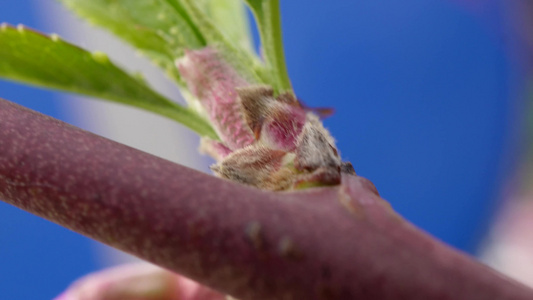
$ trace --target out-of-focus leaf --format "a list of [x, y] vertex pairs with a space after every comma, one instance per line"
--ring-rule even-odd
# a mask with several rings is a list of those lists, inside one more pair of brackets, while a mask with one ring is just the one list
[[249, 50], [249, 47], [242, 47], [245, 29], [242, 29], [243, 17], [242, 5], [233, 0], [213, 0], [208, 3], [195, 0], [59, 0], [79, 15], [93, 23], [106, 28], [127, 41], [150, 57], [172, 77], [182, 84], [179, 74], [174, 65], [176, 59], [182, 57], [185, 49], [196, 49], [208, 46], [220, 49], [227, 61], [252, 83], [263, 83], [270, 84], [270, 79], [264, 68]]
[[96, 52], [91, 53], [64, 41], [55, 35], [49, 36], [28, 29], [22, 26], [15, 28], [3, 23], [0, 27], [0, 77], [35, 85], [88, 95], [138, 107], [172, 118], [202, 135], [217, 137], [210, 125], [195, 113], [165, 98], [150, 88], [143, 80], [130, 75], [112, 63], [104, 53]]
[[191, 21], [179, 1], [164, 0], [59, 0], [79, 15], [94, 24], [106, 28], [138, 49], [162, 68], [172, 77], [179, 81], [179, 75], [174, 65], [174, 60], [182, 55], [185, 48], [193, 49], [205, 46], [205, 40]]
[[270, 84], [262, 74], [262, 70], [257, 60], [250, 52], [241, 48], [226, 37], [218, 27], [218, 24], [214, 22], [206, 12], [202, 9], [197, 0], [166, 0], [170, 2], [177, 2], [182, 3], [192, 21], [206, 40], [207, 45], [211, 46], [220, 50], [226, 61], [230, 63], [239, 73], [251, 83], [261, 83]]
[[198, 4], [222, 33], [237, 46], [248, 51], [253, 52], [251, 37], [250, 26], [244, 2], [240, 0], [197, 0]]

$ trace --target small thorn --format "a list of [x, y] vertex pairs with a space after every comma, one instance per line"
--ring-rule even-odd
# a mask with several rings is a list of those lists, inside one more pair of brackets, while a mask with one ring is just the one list
[[179, 29], [175, 26], [170, 28], [170, 33], [173, 34], [177, 34], [179, 33]]
[[17, 25], [17, 29], [20, 33], [24, 33], [25, 31], [25, 26], [23, 24], [19, 24]]
[[109, 58], [107, 54], [103, 52], [99, 51], [95, 51], [91, 53], [92, 58], [97, 62], [102, 64], [106, 64], [109, 63]]
[[59, 42], [61, 39], [59, 35], [55, 33], [51, 33], [53, 34], [50, 34], [50, 39], [54, 42]]

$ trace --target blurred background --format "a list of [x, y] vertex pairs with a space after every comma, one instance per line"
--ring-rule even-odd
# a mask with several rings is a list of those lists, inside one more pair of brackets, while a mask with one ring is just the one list
[[[352, 161], [358, 174], [370, 179], [397, 211], [418, 226], [452, 246], [467, 252], [533, 287], [533, 188], [528, 187], [533, 180], [533, 154], [531, 145], [530, 90], [533, 48], [533, 5], [527, 0], [461, 0], [347, 1], [291, 0], [282, 2], [283, 23], [288, 67], [296, 93], [310, 107], [333, 107], [337, 113], [324, 121], [337, 140], [344, 159]], [[0, 202], [0, 295], [5, 299], [51, 299], [75, 279], [89, 272], [130, 259], [86, 238]], [[181, 126], [169, 121], [131, 108], [0, 81], [0, 96], [110, 138], [206, 172], [210, 162], [196, 153], [197, 138]], [[0, 0], [0, 22], [21, 23], [48, 33], [55, 32], [87, 49], [104, 51], [128, 70], [145, 72], [151, 84], [168, 97], [179, 100], [179, 93], [161, 73], [123, 44], [110, 36], [81, 22], [52, 0]]]

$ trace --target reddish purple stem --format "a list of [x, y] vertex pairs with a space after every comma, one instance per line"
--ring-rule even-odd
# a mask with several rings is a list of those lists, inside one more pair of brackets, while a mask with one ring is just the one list
[[244, 300], [301, 299], [417, 300], [438, 299], [462, 300], [483, 299], [533, 299], [533, 291], [501, 275], [426, 235], [395, 214], [377, 194], [372, 184], [364, 178], [346, 175], [340, 187], [313, 189], [296, 193], [280, 193], [266, 192], [218, 179], [105, 139], [0, 99], [0, 199], [95, 239], [182, 274], [209, 286]]

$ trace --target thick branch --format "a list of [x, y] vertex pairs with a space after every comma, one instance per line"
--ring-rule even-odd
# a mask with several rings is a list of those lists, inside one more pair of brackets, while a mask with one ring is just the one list
[[533, 299], [533, 292], [427, 236], [396, 215], [377, 194], [371, 183], [360, 177], [346, 176], [341, 187], [313, 189], [297, 193], [269, 193], [224, 181], [99, 137], [0, 99], [0, 197], [7, 202], [100, 241], [177, 272], [217, 289], [243, 299], [421, 299], [469, 299]]

